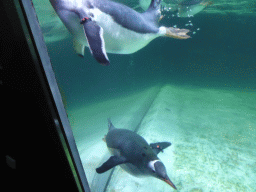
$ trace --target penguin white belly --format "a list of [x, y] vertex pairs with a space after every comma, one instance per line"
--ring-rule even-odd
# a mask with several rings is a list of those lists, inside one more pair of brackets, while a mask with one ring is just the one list
[[148, 176], [143, 172], [142, 172], [134, 165], [130, 163], [125, 163], [127, 164], [121, 164], [120, 167], [127, 172], [132, 175], [138, 177], [143, 177]]
[[157, 33], [148, 33], [146, 34], [138, 33], [134, 31], [127, 29], [115, 22], [111, 16], [107, 14], [102, 12], [99, 9], [95, 8], [94, 9], [90, 9], [90, 13], [94, 15], [93, 19], [97, 24], [103, 28], [103, 36], [105, 43], [106, 50], [108, 53], [127, 54], [133, 53], [143, 48], [144, 47], [151, 41], [157, 37], [161, 35]]

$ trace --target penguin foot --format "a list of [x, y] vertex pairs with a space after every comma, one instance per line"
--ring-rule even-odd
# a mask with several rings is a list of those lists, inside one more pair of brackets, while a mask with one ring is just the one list
[[186, 34], [191, 31], [187, 29], [182, 29], [170, 27], [168, 28], [166, 28], [166, 32], [165, 36], [177, 39], [186, 39], [190, 38], [190, 36]]
[[160, 151], [163, 152], [163, 150], [171, 145], [171, 143], [169, 142], [158, 142], [156, 143], [151, 143], [150, 146], [155, 154], [157, 155]]
[[102, 139], [105, 143], [106, 141], [106, 134], [103, 139], [102, 137]]
[[161, 15], [158, 21], [159, 22], [163, 19], [164, 15]]
[[206, 7], [213, 4], [213, 2], [211, 1], [207, 1], [205, 2], [201, 2], [200, 5], [202, 5]]

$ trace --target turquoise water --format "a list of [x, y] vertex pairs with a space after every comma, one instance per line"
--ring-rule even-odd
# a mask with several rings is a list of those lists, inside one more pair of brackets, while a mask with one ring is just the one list
[[[134, 177], [125, 172], [119, 167], [115, 168], [113, 174], [106, 174], [98, 175], [95, 170], [109, 155], [106, 146], [102, 139], [107, 132], [107, 118], [110, 117], [116, 127], [125, 128], [135, 130], [149, 142], [169, 141], [173, 144], [158, 156], [164, 162], [169, 176], [179, 191], [190, 192], [226, 192], [243, 191], [247, 192], [256, 191], [256, 95], [256, 39], [255, 35], [256, 25], [255, 2], [247, 1], [239, 8], [241, 1], [216, 1], [214, 5], [206, 9], [192, 18], [179, 18], [167, 13], [161, 21], [163, 25], [183, 28], [191, 21], [192, 38], [187, 40], [178, 40], [167, 38], [157, 38], [144, 48], [134, 54], [124, 55], [108, 54], [111, 64], [107, 67], [102, 66], [95, 61], [86, 47], [84, 58], [78, 57], [73, 50], [72, 38], [54, 15], [50, 13], [46, 16], [40, 15], [39, 19], [44, 33], [47, 47], [61, 92], [84, 168], [92, 191], [123, 191], [135, 192], [175, 191], [162, 181], [153, 178], [140, 178]], [[51, 22], [58, 23], [54, 31]], [[51, 9], [45, 5], [48, 12], [53, 13]], [[248, 8], [247, 13], [244, 7]]]

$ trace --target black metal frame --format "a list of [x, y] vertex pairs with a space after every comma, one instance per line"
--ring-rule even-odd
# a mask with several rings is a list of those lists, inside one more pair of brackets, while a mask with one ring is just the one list
[[[33, 174], [29, 176], [32, 185], [36, 185], [41, 179], [54, 185], [54, 178], [57, 177], [56, 182], [57, 188], [62, 188], [59, 183], [63, 183], [63, 189], [66, 186], [76, 186], [76, 189], [69, 189], [73, 191], [86, 192], [90, 192], [89, 186], [84, 171], [67, 116], [52, 68], [47, 50], [32, 2], [27, 0], [11, 1], [6, 0], [3, 4], [6, 4], [1, 8], [2, 13], [5, 12], [6, 23], [11, 25], [6, 27], [6, 31], [1, 31], [1, 43], [7, 41], [11, 45], [6, 45], [10, 50], [3, 48], [2, 54], [7, 56], [1, 58], [1, 70], [3, 70], [3, 78], [0, 85], [3, 92], [3, 98], [1, 102], [6, 105], [3, 108], [7, 113], [11, 108], [17, 108], [12, 119], [19, 119], [9, 127], [8, 126], [5, 134], [10, 144], [6, 146], [4, 153], [5, 159], [13, 159], [17, 165], [14, 171], [7, 170], [8, 174], [10, 173], [9, 182], [20, 182], [25, 172]], [[14, 56], [18, 50], [26, 55], [26, 61], [20, 62], [24, 59], [24, 55], [20, 55]], [[6, 115], [6, 121], [2, 121], [3, 125], [7, 125], [9, 121], [9, 115]], [[33, 149], [27, 152], [25, 148], [35, 145]], [[28, 114], [22, 114], [25, 107]], [[56, 165], [49, 165], [54, 161]], [[17, 99], [13, 103], [13, 97]], [[10, 30], [10, 35], [6, 34]], [[18, 43], [15, 38], [19, 39]], [[12, 56], [8, 55], [15, 54]]]

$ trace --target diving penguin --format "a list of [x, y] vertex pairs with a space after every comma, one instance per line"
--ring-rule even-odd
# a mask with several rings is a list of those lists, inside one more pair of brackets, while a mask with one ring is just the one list
[[144, 13], [140, 13], [126, 6], [119, 3], [107, 0], [50, 0], [51, 3], [56, 12], [73, 37], [74, 50], [81, 56], [84, 56], [84, 50], [85, 46], [89, 47], [90, 51], [96, 60], [103, 65], [109, 65], [109, 61], [107, 53], [124, 54], [131, 54], [141, 49], [154, 39], [160, 36], [165, 36], [180, 39], [186, 39], [190, 37], [187, 34], [190, 30], [162, 26], [158, 27], [158, 22], [161, 16], [160, 6], [161, 0], [151, 0], [151, 3], [148, 9]]
[[123, 129], [119, 129], [115, 128], [110, 119], [108, 119], [108, 125], [109, 129], [108, 133], [105, 138], [106, 143], [109, 150], [113, 155], [104, 163], [98, 168], [96, 170], [97, 173], [103, 173], [116, 166], [119, 165], [126, 171], [135, 176], [152, 176], [162, 180], [167, 183], [175, 189], [176, 189], [175, 185], [171, 181], [167, 175], [165, 166], [157, 156], [159, 152], [171, 145], [171, 142], [163, 142], [153, 143], [149, 145], [145, 139], [131, 130]]

